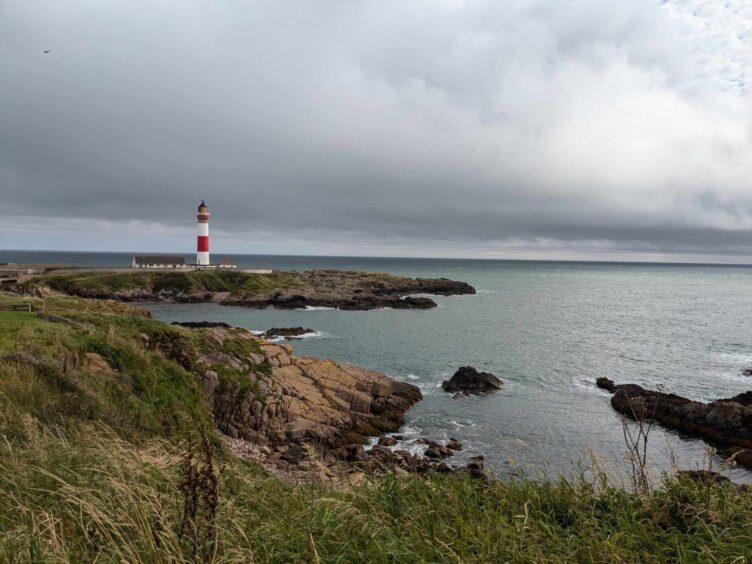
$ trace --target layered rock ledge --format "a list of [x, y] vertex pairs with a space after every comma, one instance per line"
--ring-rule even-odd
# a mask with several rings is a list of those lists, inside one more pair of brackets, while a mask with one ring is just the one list
[[242, 329], [211, 328], [206, 330], [204, 351], [195, 362], [194, 372], [201, 375], [205, 395], [212, 409], [216, 425], [227, 436], [251, 441], [258, 445], [274, 445], [292, 442], [308, 442], [331, 448], [357, 443], [365, 443], [368, 437], [398, 430], [403, 423], [406, 411], [422, 397], [418, 388], [410, 384], [399, 382], [382, 373], [345, 363], [294, 356], [291, 347], [262, 340]]
[[717, 400], [709, 403], [694, 401], [678, 395], [645, 389], [638, 385], [632, 384], [617, 385], [607, 378], [599, 378], [596, 385], [614, 394], [610, 403], [616, 411], [633, 420], [652, 420], [668, 428], [687, 433], [701, 438], [722, 449], [725, 454], [733, 457], [737, 463], [752, 468], [752, 392], [746, 392], [730, 398]]

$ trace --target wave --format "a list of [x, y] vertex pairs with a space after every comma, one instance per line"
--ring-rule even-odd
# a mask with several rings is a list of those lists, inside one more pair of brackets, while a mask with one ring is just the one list
[[578, 389], [586, 391], [590, 393], [596, 393], [600, 395], [610, 395], [610, 393], [598, 387], [595, 382], [595, 376], [592, 380], [584, 379], [579, 376], [575, 376], [571, 381], [574, 387]]
[[473, 428], [477, 427], [477, 423], [474, 422], [470, 420], [465, 421], [467, 422], [462, 423], [455, 420], [450, 420], [450, 423], [457, 429], [469, 428]]
[[330, 334], [320, 331], [312, 331], [314, 332], [307, 333], [296, 337], [297, 340], [315, 338], [325, 338], [330, 337]]
[[624, 354], [620, 354], [619, 357], [624, 359], [627, 360], [635, 362], [642, 363], [648, 362], [648, 360], [639, 358], [632, 357]]
[[[331, 336], [330, 334], [325, 332], [319, 331], [313, 331], [313, 332], [291, 337], [281, 336], [276, 336], [265, 340], [275, 343], [282, 342], [292, 342], [306, 339], [317, 338], [327, 338]], [[264, 332], [258, 333], [263, 336]]]

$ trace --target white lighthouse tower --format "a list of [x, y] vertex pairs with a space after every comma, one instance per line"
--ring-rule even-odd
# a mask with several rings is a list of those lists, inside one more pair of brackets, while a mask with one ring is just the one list
[[210, 214], [204, 201], [202, 201], [198, 208], [197, 218], [198, 222], [197, 253], [197, 257], [196, 264], [200, 266], [206, 266], [210, 265], [209, 241], [209, 225]]

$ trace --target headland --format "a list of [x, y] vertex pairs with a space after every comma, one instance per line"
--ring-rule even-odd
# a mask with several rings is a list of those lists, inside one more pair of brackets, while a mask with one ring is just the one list
[[271, 307], [283, 309], [293, 309], [309, 307], [327, 307], [349, 310], [367, 310], [381, 308], [406, 309], [427, 309], [436, 307], [436, 303], [424, 295], [429, 294], [444, 296], [474, 294], [476, 289], [466, 283], [440, 278], [411, 278], [379, 273], [332, 270], [254, 272], [246, 272], [239, 270], [190, 270], [186, 271], [111, 269], [70, 270], [51, 272], [35, 276], [8, 289], [18, 292], [42, 296], [49, 293], [87, 298], [108, 299], [127, 302], [168, 301], [196, 303], [213, 301], [221, 304], [257, 308]]

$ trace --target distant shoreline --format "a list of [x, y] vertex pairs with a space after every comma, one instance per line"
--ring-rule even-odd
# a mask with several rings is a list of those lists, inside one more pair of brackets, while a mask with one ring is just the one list
[[[428, 263], [442, 261], [460, 263], [543, 264], [592, 265], [658, 266], [752, 268], [752, 259], [748, 262], [718, 262], [710, 260], [690, 261], [672, 260], [578, 259], [536, 258], [480, 258], [444, 257], [375, 256], [331, 255], [264, 254], [260, 253], [218, 253], [229, 257], [256, 258], [261, 260], [276, 259], [309, 260], [363, 261], [386, 262], [390, 261]], [[23, 262], [16, 259], [10, 260], [5, 255], [13, 256], [30, 255], [47, 255], [113, 256], [123, 257], [122, 267], [126, 268], [133, 256], [139, 252], [111, 251], [70, 251], [48, 250], [0, 249], [0, 262]], [[115, 264], [99, 264], [100, 268], [120, 268]], [[170, 253], [188, 257], [195, 256], [194, 252]]]
[[83, 268], [55, 270], [33, 277], [14, 286], [14, 292], [41, 295], [54, 293], [85, 298], [107, 299], [125, 302], [148, 302], [171, 301], [187, 303], [215, 302], [225, 305], [232, 305], [256, 308], [298, 309], [308, 307], [328, 307], [347, 310], [368, 310], [384, 308], [401, 309], [430, 309], [437, 305], [432, 299], [417, 294], [442, 295], [446, 296], [476, 294], [475, 288], [466, 283], [440, 278], [411, 278], [386, 274], [338, 270], [278, 271], [267, 273], [250, 273], [240, 270], [180, 270], [104, 269]]

